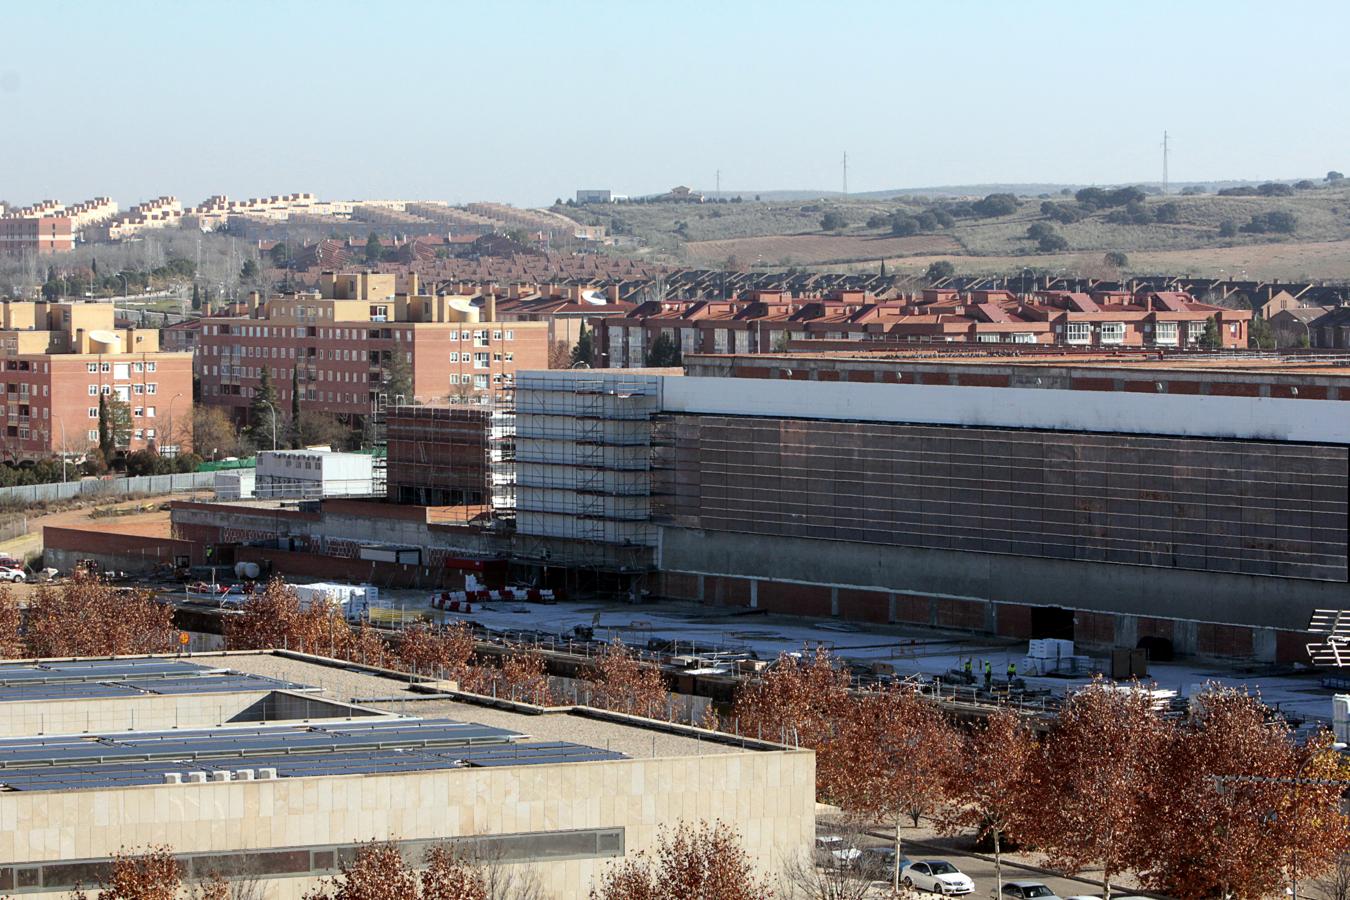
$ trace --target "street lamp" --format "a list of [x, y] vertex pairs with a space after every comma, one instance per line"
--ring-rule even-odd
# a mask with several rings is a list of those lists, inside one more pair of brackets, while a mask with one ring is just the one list
[[173, 403], [181, 396], [181, 392], [174, 395], [170, 400], [168, 418], [168, 425], [167, 429], [169, 440], [174, 448], [174, 456], [178, 456], [177, 444], [175, 441], [173, 430]]
[[267, 406], [271, 414], [272, 428], [272, 450], [277, 451], [277, 428], [276, 411], [274, 405], [269, 401], [264, 399], [260, 401], [263, 405]]
[[61, 433], [61, 448], [62, 470], [62, 481], [64, 484], [67, 480], [66, 468], [67, 462], [67, 450], [68, 446], [65, 435], [63, 419], [57, 418], [57, 422]]

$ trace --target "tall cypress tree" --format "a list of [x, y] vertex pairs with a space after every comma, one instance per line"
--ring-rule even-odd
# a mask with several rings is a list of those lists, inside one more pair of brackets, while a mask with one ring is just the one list
[[291, 442], [292, 449], [301, 449], [303, 445], [301, 429], [301, 408], [299, 370], [298, 366], [293, 367], [291, 391], [291, 429], [292, 433]]
[[109, 463], [112, 459], [115, 448], [107, 401], [107, 395], [100, 393], [98, 409], [98, 442], [100, 451], [104, 458], [105, 463]]
[[269, 366], [264, 365], [261, 370], [259, 387], [255, 391], [250, 408], [250, 418], [249, 435], [255, 447], [260, 450], [271, 450], [276, 443], [279, 447], [278, 437], [273, 430], [273, 424], [276, 420], [276, 392], [271, 380]]

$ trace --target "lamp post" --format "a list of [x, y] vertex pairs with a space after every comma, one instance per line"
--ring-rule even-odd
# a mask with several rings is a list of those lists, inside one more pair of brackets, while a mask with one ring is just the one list
[[61, 433], [61, 448], [62, 470], [62, 481], [64, 484], [67, 480], [67, 444], [64, 429], [64, 423], [62, 419], [57, 418], [57, 423]]
[[174, 456], [178, 456], [178, 446], [175, 440], [173, 430], [173, 403], [181, 396], [181, 392], [174, 395], [170, 400], [169, 407], [167, 433], [172, 446], [174, 447]]
[[277, 428], [276, 411], [274, 406], [269, 400], [262, 400], [261, 403], [268, 407], [271, 415], [272, 427], [272, 450], [277, 451]]

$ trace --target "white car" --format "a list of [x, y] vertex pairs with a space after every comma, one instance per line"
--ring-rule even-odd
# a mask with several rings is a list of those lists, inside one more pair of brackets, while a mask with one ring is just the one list
[[842, 868], [850, 868], [858, 864], [862, 856], [862, 851], [846, 842], [842, 837], [834, 835], [819, 835], [815, 841], [815, 847], [817, 864], [823, 866], [834, 866]]
[[1042, 883], [1030, 881], [1015, 881], [1004, 883], [1000, 900], [1059, 900], [1054, 891]]
[[906, 885], [918, 889], [951, 896], [970, 894], [974, 891], [973, 881], [949, 862], [942, 860], [926, 860], [914, 862], [904, 869], [903, 880]]
[[0, 568], [0, 582], [22, 583], [27, 580], [24, 570], [16, 567], [5, 566]]

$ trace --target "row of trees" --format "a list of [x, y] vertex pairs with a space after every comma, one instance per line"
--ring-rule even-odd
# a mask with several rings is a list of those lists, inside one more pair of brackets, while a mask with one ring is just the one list
[[1010, 842], [1037, 852], [1052, 866], [1070, 872], [1093, 866], [1103, 871], [1108, 896], [1122, 875], [1130, 874], [1146, 888], [1182, 898], [1267, 896], [1292, 880], [1326, 873], [1350, 847], [1350, 825], [1340, 803], [1350, 772], [1325, 733], [1298, 745], [1286, 725], [1255, 697], [1214, 686], [1194, 700], [1192, 713], [1180, 721], [1161, 716], [1147, 691], [1098, 681], [1071, 696], [1042, 737], [1016, 712], [999, 710], [974, 728], [958, 728], [917, 692], [902, 687], [850, 693], [847, 675], [821, 654], [803, 663], [784, 657], [767, 675], [739, 692], [731, 712], [741, 733], [794, 740], [817, 751], [818, 793], [855, 816], [894, 825], [899, 859], [902, 824], [930, 817], [946, 833], [971, 830], [992, 845], [1001, 886], [1001, 855]]

